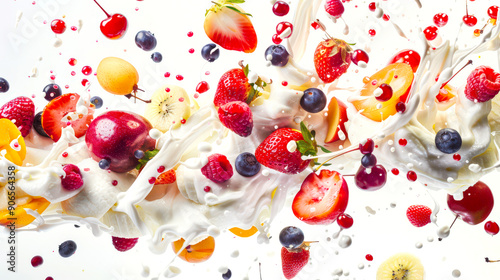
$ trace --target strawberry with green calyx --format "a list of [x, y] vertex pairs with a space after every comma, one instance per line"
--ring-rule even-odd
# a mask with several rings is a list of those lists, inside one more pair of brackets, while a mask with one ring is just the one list
[[250, 14], [246, 13], [238, 6], [235, 4], [241, 4], [245, 2], [244, 0], [220, 0], [216, 2], [211, 2], [215, 4], [206, 11], [204, 25], [204, 29], [208, 37], [215, 43], [228, 50], [232, 50], [241, 51], [246, 53], [250, 53], [254, 52], [257, 46], [257, 36], [254, 28], [249, 16], [252, 16]]
[[[303, 121], [300, 124], [301, 132], [302, 136], [303, 135], [304, 140], [301, 140], [297, 141], [297, 148], [303, 156], [316, 156], [319, 148], [324, 152], [327, 153], [332, 153], [324, 147], [317, 144], [315, 136], [315, 130], [309, 131]], [[317, 159], [314, 159], [312, 162], [313, 165], [318, 165]], [[324, 164], [324, 166], [328, 166], [330, 164]]]
[[329, 37], [329, 38], [319, 43], [314, 54], [314, 62], [317, 73], [321, 80], [326, 83], [330, 83], [334, 81], [347, 71], [348, 67], [350, 66], [352, 49], [350, 45], [342, 40]]

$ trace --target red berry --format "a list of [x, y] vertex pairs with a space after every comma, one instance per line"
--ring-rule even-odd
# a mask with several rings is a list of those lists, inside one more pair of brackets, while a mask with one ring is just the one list
[[387, 101], [391, 99], [393, 95], [393, 91], [391, 86], [385, 83], [384, 83], [379, 86], [379, 87], [382, 91], [383, 92], [379, 95], [374, 97], [378, 100], [378, 101], [383, 102]]
[[359, 49], [355, 50], [354, 50], [351, 55], [351, 61], [355, 64], [359, 66], [358, 63], [361, 61], [365, 63], [368, 63], [369, 59], [369, 57], [367, 53], [363, 50]]
[[219, 118], [223, 125], [231, 130], [241, 137], [245, 137], [249, 136], [252, 132], [253, 126], [253, 118], [252, 113], [247, 103], [240, 101], [233, 101], [223, 105], [219, 107], [218, 112]]
[[43, 258], [40, 256], [36, 256], [31, 259], [31, 263], [33, 267], [37, 267], [43, 264]]
[[372, 3], [369, 3], [368, 7], [370, 11], [374, 12], [376, 9], [376, 3], [374, 2], [370, 2]]
[[213, 154], [208, 157], [208, 163], [203, 167], [201, 169], [202, 174], [207, 178], [216, 183], [222, 183], [230, 179], [233, 175], [233, 170], [231, 165], [226, 156], [219, 154]]
[[411, 66], [414, 73], [416, 72], [419, 66], [421, 58], [419, 54], [416, 51], [408, 49], [409, 50], [404, 50], [399, 52], [395, 55], [393, 57], [390, 61], [389, 63], [405, 63]]
[[500, 74], [494, 71], [495, 70], [488, 66], [479, 66], [471, 72], [467, 79], [467, 82], [464, 93], [467, 98], [472, 101], [483, 102], [490, 100], [498, 94], [500, 90]]
[[423, 31], [425, 36], [428, 41], [432, 41], [433, 40], [437, 37], [438, 33], [438, 28], [435, 26], [429, 26]]
[[475, 16], [471, 15], [467, 15], [463, 17], [463, 21], [466, 25], [471, 27], [477, 24], [477, 18]]
[[390, 171], [395, 175], [399, 175], [399, 170], [396, 168], [394, 168]]
[[416, 172], [412, 171], [408, 171], [407, 176], [407, 178], [408, 180], [413, 182], [417, 180], [417, 176]]
[[385, 169], [382, 165], [376, 165], [371, 168], [366, 168], [360, 165], [360, 167], [355, 175], [355, 182], [356, 186], [363, 190], [374, 191], [379, 189], [383, 187], [387, 180], [387, 173]]
[[367, 261], [373, 261], [373, 256], [371, 254], [367, 254], [365, 257]]
[[497, 19], [498, 13], [498, 9], [499, 7], [495, 5], [490, 7], [489, 7], [487, 12], [488, 12], [489, 17], [493, 19]]
[[276, 31], [278, 36], [282, 34], [285, 30], [290, 29], [290, 30], [289, 34], [283, 37], [281, 37], [285, 39], [288, 38], [292, 35], [293, 29], [293, 25], [289, 22], [283, 21], [285, 22], [280, 22], [276, 27]]
[[382, 18], [383, 18], [384, 21], [389, 21], [390, 20], [390, 16], [386, 14], [384, 14]]
[[282, 40], [278, 35], [279, 34], [274, 34], [272, 37], [272, 39], [273, 43], [278, 44], [279, 44], [283, 41]]
[[374, 148], [374, 142], [372, 139], [368, 138], [367, 140], [366, 138], [366, 142], [362, 143], [359, 144], [359, 148], [361, 153], [364, 154], [369, 154], [373, 152]]
[[398, 102], [396, 105], [396, 111], [399, 113], [404, 113], [406, 109], [406, 106], [404, 102]]
[[78, 61], [74, 58], [70, 58], [68, 61], [68, 62], [71, 66], [75, 66], [77, 62]]
[[442, 27], [446, 25], [448, 21], [448, 15], [444, 13], [439, 13], [435, 15], [434, 14], [433, 20], [435, 24], [439, 27]]
[[196, 88], [196, 92], [200, 93], [200, 94], [205, 92], [208, 91], [210, 87], [209, 86], [207, 82], [206, 81], [203, 81], [199, 82]]
[[376, 31], [373, 29], [369, 29], [368, 34], [369, 32], [369, 35], [373, 37], [374, 36], [376, 35]]
[[350, 228], [353, 224], [353, 219], [350, 215], [343, 213], [338, 216], [337, 221], [338, 224], [341, 228], [346, 229]]
[[214, 99], [214, 106], [220, 106], [229, 102], [234, 101], [247, 101], [248, 95], [251, 89], [251, 85], [248, 83], [248, 79], [241, 68], [236, 68], [228, 71], [223, 74], [218, 83]]
[[66, 28], [66, 25], [64, 21], [59, 19], [56, 19], [51, 22], [51, 28], [53, 32], [57, 34], [61, 34], [65, 32]]
[[287, 15], [290, 9], [289, 5], [286, 2], [282, 1], [276, 1], [272, 9], [274, 14], [278, 16], [283, 16]]
[[344, 7], [341, 1], [339, 0], [327, 0], [325, 4], [325, 8], [326, 12], [334, 18], [337, 19], [341, 17], [344, 12]]
[[492, 221], [489, 221], [485, 223], [484, 228], [487, 233], [491, 235], [495, 235], [499, 233], [500, 229], [498, 224], [496, 222]]
[[430, 223], [431, 221], [430, 216], [431, 218], [432, 211], [430, 208], [424, 205], [413, 205], [409, 207], [408, 208], [406, 212], [407, 217], [411, 224], [415, 226], [416, 227], [421, 227], [426, 225]]
[[454, 154], [453, 157], [454, 160], [459, 161], [461, 160], [461, 158], [460, 154]]
[[92, 72], [92, 68], [89, 66], [84, 66], [82, 69], [82, 73], [85, 75], [90, 75]]
[[81, 173], [79, 169], [76, 165], [70, 164], [68, 164], [63, 167], [63, 169], [66, 173], [65, 177], [61, 176], [61, 184], [63, 188], [69, 191], [76, 190], [83, 186], [83, 181]]
[[403, 146], [403, 147], [407, 145], [407, 140], [405, 138], [401, 138], [401, 140], [400, 138], [398, 142], [399, 144], [399, 145]]
[[309, 250], [302, 249], [297, 252], [293, 252], [282, 246], [281, 252], [282, 266], [282, 270], [284, 275], [286, 279], [291, 279], [295, 277], [302, 269], [308, 262], [310, 254]]
[[3, 105], [0, 109], [0, 118], [6, 118], [12, 121], [17, 127], [20, 131], [22, 136], [25, 137], [28, 135], [33, 124], [35, 116], [35, 105], [33, 101], [27, 97], [22, 96], [14, 99], [10, 101]]
[[138, 238], [124, 238], [112, 236], [112, 242], [114, 246], [118, 251], [123, 252], [127, 251], [131, 249], [135, 246], [138, 241]]

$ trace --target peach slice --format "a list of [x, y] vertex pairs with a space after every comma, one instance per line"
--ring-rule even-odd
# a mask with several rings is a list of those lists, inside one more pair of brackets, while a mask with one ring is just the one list
[[[346, 109], [347, 111], [347, 106], [342, 102], [335, 97], [332, 97], [328, 106], [328, 115], [327, 119], [328, 123], [328, 130], [327, 134], [325, 138], [325, 143], [330, 143], [334, 142], [338, 140], [346, 140], [340, 138], [339, 133], [342, 134], [347, 135], [346, 129], [345, 127], [345, 123], [348, 119]], [[341, 130], [342, 132], [338, 131]]]
[[[414, 78], [412, 67], [405, 63], [395, 63], [387, 66], [370, 77], [366, 82], [361, 92], [359, 97], [351, 99], [350, 101], [358, 111], [361, 111], [361, 114], [374, 121], [380, 122], [397, 113], [396, 108], [396, 104], [399, 102], [406, 102], [407, 97]], [[384, 102], [377, 101], [374, 95], [374, 91], [383, 83], [390, 85], [393, 91], [393, 96], [388, 100]]]
[[258, 230], [257, 227], [253, 226], [249, 229], [245, 230], [238, 227], [234, 227], [229, 229], [230, 232], [237, 236], [245, 238], [248, 237], [253, 236], [256, 232], [257, 234]]
[[29, 201], [23, 205], [19, 205], [13, 210], [6, 209], [0, 210], [0, 225], [8, 226], [11, 221], [14, 221], [16, 228], [20, 228], [28, 225], [36, 219], [34, 217], [26, 212], [26, 209], [30, 209], [39, 213], [40, 214], [44, 212], [46, 208], [50, 205], [50, 202], [45, 199], [41, 197], [36, 198], [34, 197], [30, 197]]
[[9, 160], [16, 165], [21, 166], [26, 155], [26, 148], [25, 143], [20, 131], [13, 122], [5, 118], [0, 120], [0, 150], [5, 151], [4, 157]]
[[[209, 259], [212, 255], [214, 251], [215, 245], [215, 240], [212, 236], [208, 236], [208, 237], [201, 241], [193, 245], [189, 245], [180, 252], [178, 256], [185, 261], [191, 263], [197, 263], [205, 261]], [[182, 247], [184, 243], [184, 239], [182, 238], [172, 243], [172, 248], [176, 254]]]
[[439, 102], [446, 102], [452, 99], [452, 98], [456, 96], [452, 93], [454, 90], [451, 86], [447, 85], [444, 86], [444, 87], [440, 89], [439, 93], [436, 97], [436, 100]]

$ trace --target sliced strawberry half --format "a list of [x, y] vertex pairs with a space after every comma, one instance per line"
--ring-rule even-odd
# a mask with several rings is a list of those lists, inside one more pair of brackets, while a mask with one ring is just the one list
[[343, 177], [338, 172], [330, 170], [321, 170], [318, 176], [314, 171], [306, 177], [301, 186], [300, 190], [296, 195], [292, 204], [292, 209], [295, 216], [306, 223], [311, 224], [330, 224], [336, 221], [337, 217], [344, 212], [347, 206], [349, 194], [347, 184]]
[[251, 53], [257, 48], [257, 36], [252, 23], [247, 14], [239, 7], [232, 3], [242, 3], [245, 1], [237, 0], [220, 0], [207, 11], [204, 23], [204, 29], [208, 37], [215, 43], [219, 45], [224, 49], [240, 51], [247, 53]]
[[69, 124], [74, 129], [76, 138], [84, 136], [93, 118], [94, 109], [92, 106], [88, 107], [88, 115], [77, 115], [76, 110], [77, 104], [80, 97], [77, 93], [67, 93], [54, 99], [47, 104], [43, 111], [41, 121], [43, 129], [54, 141], [58, 141], [61, 136], [62, 128], [67, 127]]

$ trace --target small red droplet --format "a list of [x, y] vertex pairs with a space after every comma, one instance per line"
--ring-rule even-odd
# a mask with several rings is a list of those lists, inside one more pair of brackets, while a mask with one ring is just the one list
[[404, 113], [406, 109], [406, 107], [405, 103], [401, 102], [398, 102], [396, 105], [396, 111], [399, 113]]
[[51, 75], [50, 78], [51, 80], [55, 80], [56, 76], [55, 78], [55, 75]]
[[368, 32], [371, 37], [372, 35], [372, 37], [376, 35], [376, 31], [374, 29], [370, 29]]
[[77, 60], [74, 58], [70, 58], [68, 61], [68, 62], [71, 66], [75, 66], [77, 64]]
[[31, 259], [31, 263], [33, 267], [37, 267], [43, 264], [43, 258], [40, 256], [36, 256]]
[[113, 180], [112, 183], [113, 186], [117, 186], [118, 182], [117, 180]]
[[90, 170], [90, 168], [84, 168], [85, 173], [86, 172], [89, 172]]
[[185, 118], [184, 120], [183, 118], [181, 121], [181, 124], [185, 124], [186, 122]]
[[193, 32], [191, 31], [190, 30], [187, 34], [188, 37], [192, 37], [193, 36]]
[[459, 161], [461, 160], [461, 158], [460, 154], [454, 154], [453, 157], [454, 160]]
[[154, 184], [156, 180], [156, 178], [154, 177], [150, 177], [148, 181], [150, 184]]
[[206, 81], [202, 81], [200, 82], [199, 82], [196, 88], [196, 92], [200, 93], [200, 94], [205, 92], [209, 90], [209, 86], [207, 82]]
[[282, 84], [283, 86], [287, 86], [288, 84], [288, 82], [287, 81], [283, 81]]
[[397, 175], [399, 175], [399, 170], [396, 168], [394, 168], [391, 170], [392, 174]]
[[185, 78], [181, 75], [176, 75], [176, 79], [180, 81], [184, 79]]
[[412, 181], [412, 182], [417, 180], [417, 174], [413, 171], [408, 171], [407, 175], [407, 179], [410, 181]]
[[71, 75], [74, 76], [76, 75], [76, 72], [75, 71], [71, 71]]
[[67, 152], [63, 152], [62, 155], [62, 157], [66, 158], [68, 155], [68, 153]]
[[165, 88], [166, 93], [167, 92], [170, 92], [170, 88], [166, 87], [168, 88]]
[[210, 186], [205, 186], [204, 189], [205, 192], [210, 192], [211, 188]]
[[367, 254], [365, 257], [367, 261], [373, 261], [373, 256], [371, 254]]
[[407, 145], [407, 140], [403, 138], [401, 138], [401, 140], [400, 138], [398, 142], [399, 144], [399, 145], [403, 146], [403, 147]]
[[84, 66], [82, 69], [82, 73], [85, 75], [90, 75], [92, 72], [92, 68], [89, 66]]
[[389, 21], [390, 20], [390, 16], [386, 14], [384, 14], [382, 18], [383, 18], [384, 21]]
[[169, 76], [170, 78], [170, 73], [168, 72], [167, 71], [164, 75], [164, 77], [168, 78]]
[[320, 26], [321, 25], [317, 22], [315, 21], [311, 23], [311, 25], [316, 31]]
[[370, 2], [372, 3], [369, 3], [368, 7], [370, 11], [374, 12], [376, 10], [376, 6], [375, 2]]
[[159, 168], [158, 166], [157, 172], [159, 173], [163, 173], [164, 172], [166, 168], [164, 166], [160, 166]]
[[190, 48], [189, 51], [190, 54], [192, 54], [196, 51], [192, 48]]
[[180, 101], [178, 102], [183, 102], [184, 100], [183, 96], [182, 98], [181, 96], [178, 100]]
[[279, 44], [283, 41], [282, 40], [278, 35], [279, 34], [275, 34], [272, 36], [272, 40], [275, 44]]
[[86, 85], [90, 82], [86, 79], [82, 79], [81, 84], [84, 86], [88, 86]]
[[77, 29], [77, 27], [75, 26], [71, 26], [71, 28], [69, 28], [73, 31], [76, 31]]

